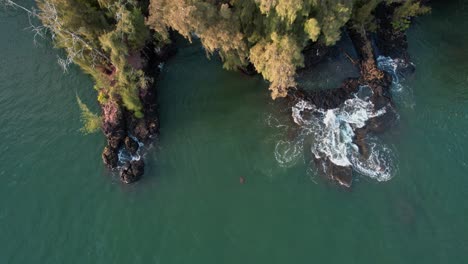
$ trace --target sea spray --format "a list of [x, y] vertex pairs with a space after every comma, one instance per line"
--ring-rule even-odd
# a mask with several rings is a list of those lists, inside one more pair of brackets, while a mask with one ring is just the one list
[[400, 81], [400, 77], [398, 73], [398, 68], [402, 67], [406, 67], [406, 63], [402, 60], [397, 58], [398, 59], [393, 59], [390, 57], [382, 56], [378, 56], [377, 60], [377, 64], [380, 69], [388, 73], [392, 76], [392, 87], [394, 91], [400, 91], [404, 88], [403, 87]]
[[414, 108], [415, 104], [412, 89], [404, 85], [405, 80], [401, 72], [402, 69], [406, 69], [415, 66], [411, 63], [409, 64], [403, 60], [398, 58], [392, 59], [394, 58], [383, 56], [378, 56], [377, 61], [378, 67], [382, 70], [388, 73], [392, 76], [392, 84], [391, 91], [395, 102], [400, 106], [410, 108]]
[[144, 143], [139, 141], [136, 137], [135, 137], [131, 135], [129, 137], [133, 140], [138, 144], [138, 148], [135, 154], [133, 155], [125, 148], [120, 148], [119, 152], [118, 153], [118, 168], [120, 168], [126, 164], [132, 161], [136, 161], [141, 159], [141, 154], [144, 147]]
[[379, 181], [389, 180], [393, 174], [395, 169], [393, 163], [393, 155], [390, 149], [374, 139], [369, 148], [370, 154], [366, 159], [360, 155], [358, 146], [353, 141], [356, 129], [364, 127], [369, 119], [385, 114], [386, 107], [375, 111], [374, 106], [370, 100], [372, 92], [368, 86], [361, 86], [359, 92], [356, 93], [354, 97], [345, 101], [340, 107], [326, 110], [318, 108], [314, 105], [306, 101], [302, 100], [298, 101], [292, 108], [292, 117], [295, 123], [299, 125], [299, 131], [297, 136], [291, 140], [279, 140], [276, 145], [275, 150], [275, 158], [281, 166], [286, 166], [292, 164], [302, 155], [304, 155], [304, 148], [305, 142], [310, 143], [310, 152], [318, 159], [323, 159], [327, 158], [336, 165], [343, 166], [350, 166], [356, 171], [361, 174], [375, 179]]
[[[356, 129], [364, 127], [369, 119], [383, 115], [388, 111], [395, 111], [390, 107], [386, 107], [376, 110], [370, 99], [372, 95], [372, 91], [369, 86], [363, 84], [353, 98], [347, 100], [337, 108], [325, 110], [318, 108], [309, 102], [302, 100], [298, 101], [292, 108], [292, 118], [299, 127], [296, 137], [288, 140], [278, 140], [275, 147], [275, 158], [281, 166], [292, 166], [304, 153], [304, 146], [310, 144], [310, 152], [318, 159], [328, 159], [335, 164], [341, 166], [350, 166], [360, 174], [379, 181], [385, 181], [390, 180], [397, 170], [395, 153], [390, 147], [384, 144], [376, 137], [367, 135], [365, 140], [369, 151], [365, 157], [359, 153], [359, 148], [353, 141]], [[410, 107], [414, 106], [411, 90], [403, 85], [404, 80], [400, 74], [400, 69], [410, 66], [403, 60], [380, 56], [377, 59], [378, 67], [392, 76], [392, 95], [402, 104]], [[283, 126], [277, 124], [276, 127]]]

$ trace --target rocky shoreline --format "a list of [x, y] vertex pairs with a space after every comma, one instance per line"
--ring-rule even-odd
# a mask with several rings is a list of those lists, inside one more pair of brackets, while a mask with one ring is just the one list
[[102, 120], [102, 130], [107, 140], [107, 144], [102, 153], [102, 159], [105, 165], [111, 170], [118, 171], [121, 181], [125, 183], [131, 183], [139, 180], [144, 173], [145, 164], [143, 159], [144, 151], [144, 146], [148, 146], [157, 135], [159, 131], [159, 125], [156, 84], [156, 80], [160, 73], [161, 68], [156, 66], [164, 62], [175, 53], [175, 49], [173, 45], [167, 45], [162, 48], [157, 48], [150, 42], [144, 49], [137, 53], [141, 64], [137, 66], [142, 68], [147, 76], [153, 77], [147, 88], [140, 88], [140, 92], [139, 96], [143, 106], [143, 118], [138, 118], [124, 107], [121, 102], [111, 101], [101, 104]]
[[[398, 4], [385, 5], [381, 3], [375, 12], [379, 29], [375, 34], [363, 31], [359, 32], [353, 29], [352, 25], [348, 25], [346, 32], [350, 38], [358, 57], [355, 61], [360, 73], [360, 77], [346, 79], [339, 88], [314, 91], [309, 91], [299, 88], [289, 90], [287, 98], [292, 106], [301, 100], [311, 103], [318, 108], [327, 110], [337, 108], [347, 100], [353, 98], [362, 86], [368, 86], [372, 92], [370, 99], [375, 112], [386, 107], [387, 109], [384, 114], [373, 117], [366, 121], [365, 127], [355, 128], [353, 142], [358, 147], [360, 156], [366, 160], [369, 156], [369, 147], [365, 137], [369, 134], [376, 134], [384, 132], [394, 124], [397, 117], [390, 91], [392, 84], [392, 76], [377, 67], [376, 55], [380, 55], [398, 59], [403, 66], [400, 70], [404, 74], [414, 73], [414, 67], [410, 62], [410, 57], [407, 50], [408, 46], [405, 32], [397, 31], [392, 27], [391, 20], [394, 11]], [[353, 170], [351, 166], [341, 166], [334, 163], [328, 158], [314, 158], [313, 161], [320, 174], [344, 187], [351, 187], [353, 179]], [[315, 48], [318, 52], [310, 54], [305, 53], [307, 67], [309, 67], [321, 62], [324, 56], [328, 54], [327, 47], [320, 46]]]
[[[354, 96], [362, 86], [368, 86], [372, 92], [370, 99], [375, 111], [387, 107], [391, 110], [367, 120], [365, 126], [354, 129], [353, 143], [358, 147], [360, 155], [365, 159], [369, 157], [369, 149], [366, 139], [367, 134], [384, 132], [395, 123], [396, 113], [394, 109], [390, 90], [392, 83], [392, 76], [377, 67], [376, 55], [381, 55], [399, 59], [403, 67], [404, 73], [412, 73], [414, 69], [407, 50], [408, 46], [405, 32], [397, 31], [392, 27], [392, 17], [395, 10], [401, 3], [386, 4], [381, 3], [375, 11], [376, 22], [379, 26], [377, 32], [373, 33], [366, 32], [363, 28], [359, 31], [349, 22], [344, 33], [348, 35], [359, 58], [352, 58], [346, 53], [348, 57], [359, 70], [360, 77], [346, 79], [339, 88], [322, 90], [312, 92], [301, 88], [289, 89], [287, 97], [288, 105], [294, 104], [301, 100], [308, 102], [321, 109], [335, 109]], [[111, 101], [101, 104], [102, 114], [102, 130], [107, 140], [107, 144], [102, 152], [102, 160], [109, 169], [119, 172], [120, 178], [124, 183], [131, 183], [139, 180], [144, 173], [145, 164], [143, 158], [144, 147], [149, 145], [159, 131], [159, 123], [157, 105], [157, 96], [154, 79], [160, 74], [160, 68], [156, 66], [161, 64], [174, 54], [175, 50], [173, 44], [160, 49], [149, 43], [142, 51], [132, 54], [138, 54], [136, 61], [141, 63], [130, 63], [136, 69], [143, 69], [146, 75], [154, 78], [147, 89], [140, 88], [140, 99], [143, 105], [143, 118], [139, 118], [124, 108], [121, 101]], [[328, 158], [314, 158], [315, 165], [323, 175], [345, 187], [351, 187], [353, 178], [353, 169], [349, 166], [338, 166]], [[328, 47], [318, 41], [303, 49], [305, 68], [313, 67], [322, 61], [328, 55], [339, 52], [336, 47]], [[237, 68], [241, 72], [248, 75], [257, 75], [254, 65], [250, 64], [245, 67]], [[109, 76], [115, 73], [111, 72]]]

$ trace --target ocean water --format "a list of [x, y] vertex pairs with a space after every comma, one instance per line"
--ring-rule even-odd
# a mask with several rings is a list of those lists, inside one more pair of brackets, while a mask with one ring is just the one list
[[[390, 180], [380, 181], [365, 175], [356, 175], [352, 189], [346, 190], [321, 178], [309, 161], [314, 155], [308, 147], [314, 139], [298, 140], [299, 131], [284, 103], [270, 100], [265, 81], [260, 78], [222, 70], [220, 62], [215, 59], [207, 60], [201, 47], [181, 42], [178, 54], [165, 64], [158, 84], [161, 121], [161, 136], [146, 156], [147, 164], [145, 177], [134, 185], [124, 185], [103, 167], [100, 156], [105, 140], [101, 134], [82, 135], [76, 94], [94, 110], [98, 110], [92, 80], [74, 66], [65, 75], [56, 62], [61, 51], [53, 49], [47, 40], [34, 45], [26, 16], [18, 11], [0, 11], [0, 190], [0, 263], [332, 263], [465, 263], [468, 253], [468, 131], [468, 37], [463, 30], [468, 24], [468, 4], [463, 1], [434, 2], [432, 14], [417, 20], [409, 32], [410, 53], [417, 70], [415, 74], [399, 80], [394, 90], [395, 105], [400, 117], [397, 126], [375, 139], [376, 148], [384, 146], [391, 152], [393, 170]], [[340, 56], [317, 67], [317, 77], [302, 76], [312, 90], [336, 85], [345, 74], [354, 74]], [[246, 179], [245, 185], [238, 182], [241, 176]]]

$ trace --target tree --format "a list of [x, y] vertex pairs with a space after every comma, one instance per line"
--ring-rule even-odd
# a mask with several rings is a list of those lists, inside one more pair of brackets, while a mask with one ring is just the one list
[[100, 129], [101, 125], [101, 118], [96, 114], [90, 111], [86, 104], [84, 104], [81, 100], [77, 94], [76, 99], [79, 107], [81, 111], [81, 120], [83, 124], [83, 127], [79, 130], [85, 134], [88, 134], [96, 132]]

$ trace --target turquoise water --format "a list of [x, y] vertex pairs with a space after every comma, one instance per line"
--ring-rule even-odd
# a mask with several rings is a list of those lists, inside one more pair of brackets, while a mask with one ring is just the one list
[[[160, 91], [161, 135], [156, 146], [148, 153], [146, 177], [134, 185], [123, 185], [102, 167], [100, 155], [105, 139], [99, 134], [84, 136], [79, 132], [80, 124], [75, 94], [97, 111], [91, 79], [74, 67], [64, 75], [55, 61], [60, 51], [53, 50], [46, 41], [35, 48], [25, 15], [14, 12], [0, 12], [0, 121], [0, 252], [0, 263], [399, 263], [464, 263], [468, 252], [467, 204], [468, 172], [468, 133], [468, 37], [463, 30], [468, 24], [468, 5], [459, 0], [449, 4], [435, 3], [432, 14], [419, 20], [409, 33], [410, 51], [418, 71], [403, 82], [403, 90], [395, 94], [400, 116], [399, 126], [381, 136], [381, 141], [394, 151], [398, 169], [391, 181], [379, 182], [367, 177], [358, 177], [351, 190], [344, 190], [319, 178], [302, 158], [286, 167], [280, 165], [274, 156], [276, 144], [290, 136], [280, 125], [289, 125], [289, 116], [280, 103], [269, 100], [267, 84], [258, 77], [253, 78], [222, 70], [218, 60], [207, 60], [199, 47], [182, 44], [178, 54], [166, 64], [158, 86]], [[334, 62], [327, 62], [318, 76], [333, 76]], [[239, 184], [239, 176], [245, 177], [246, 185]]]

